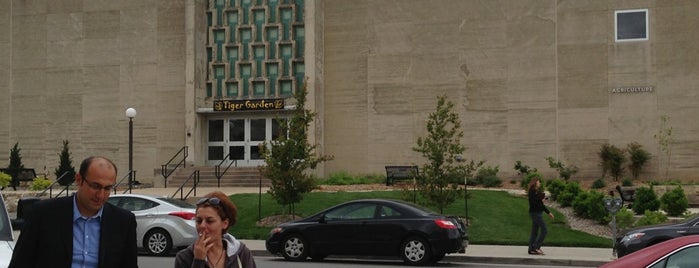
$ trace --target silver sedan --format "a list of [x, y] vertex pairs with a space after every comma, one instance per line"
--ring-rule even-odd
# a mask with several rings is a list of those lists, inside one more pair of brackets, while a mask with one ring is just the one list
[[185, 247], [193, 243], [196, 239], [197, 235], [194, 218], [195, 216], [195, 206], [180, 200], [153, 195], [133, 194], [118, 194], [110, 196], [108, 202], [124, 209], [131, 211], [135, 215], [137, 223], [137, 242], [139, 247], [144, 249], [148, 254], [161, 256], [169, 254], [173, 248]]

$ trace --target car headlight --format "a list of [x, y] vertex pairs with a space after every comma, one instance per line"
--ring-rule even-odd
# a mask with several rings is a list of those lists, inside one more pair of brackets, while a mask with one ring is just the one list
[[283, 230], [283, 228], [279, 227], [275, 227], [277, 228], [274, 228], [269, 232], [270, 236], [275, 235], [273, 234], [281, 233]]
[[631, 233], [633, 234], [628, 234], [623, 237], [621, 241], [621, 243], [625, 243], [633, 240], [640, 239], [643, 235], [644, 237], [645, 233]]

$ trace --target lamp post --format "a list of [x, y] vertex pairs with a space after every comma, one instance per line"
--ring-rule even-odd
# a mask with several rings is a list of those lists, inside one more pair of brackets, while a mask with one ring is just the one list
[[132, 189], [133, 183], [133, 119], [137, 114], [136, 110], [133, 108], [127, 108], [125, 112], [126, 117], [130, 118], [129, 119], [129, 154], [128, 161], [129, 171], [129, 175], [128, 186], [129, 192], [130, 194]]

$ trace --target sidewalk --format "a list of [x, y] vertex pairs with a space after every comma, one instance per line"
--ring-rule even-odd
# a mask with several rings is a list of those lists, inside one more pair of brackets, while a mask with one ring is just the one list
[[[531, 255], [527, 254], [527, 246], [476, 245], [469, 245], [466, 249], [466, 253], [450, 254], [446, 256], [443, 261], [457, 261], [461, 262], [470, 261], [481, 261], [494, 263], [509, 264], [554, 265], [581, 266], [596, 267], [615, 259], [610, 248], [584, 248], [562, 247], [542, 247], [547, 255]], [[228, 195], [239, 193], [257, 193], [261, 190], [256, 187], [206, 187], [197, 189], [197, 196], [201, 196], [212, 191], [220, 191]], [[255, 256], [270, 256], [270, 253], [266, 251], [264, 240], [242, 240], [253, 252]], [[164, 195], [171, 196], [175, 190], [174, 188], [143, 188], [141, 189], [132, 189], [132, 193]], [[267, 188], [262, 188], [261, 192], [266, 194]]]

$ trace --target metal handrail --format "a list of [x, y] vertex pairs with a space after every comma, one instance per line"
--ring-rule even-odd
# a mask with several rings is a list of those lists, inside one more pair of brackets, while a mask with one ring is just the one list
[[[198, 185], [200, 177], [200, 170], [196, 170], [189, 175], [189, 176], [173, 194], [170, 198], [175, 198], [175, 197], [179, 191], [180, 195], [180, 200], [184, 200], [189, 197], [189, 195], [193, 192], [195, 197], [196, 195], [196, 189]], [[186, 195], [184, 195], [184, 193], [183, 189], [185, 186], [192, 178], [194, 178], [194, 182], [192, 188], [190, 188], [190, 189]]]
[[[164, 187], [167, 188], [167, 179], [180, 165], [184, 166], [184, 164], [188, 156], [188, 146], [183, 146], [167, 163], [162, 165], [161, 168], [161, 174], [163, 175], [164, 179]], [[175, 167], [170, 171], [168, 171], [168, 165], [169, 167], [172, 163], [180, 154], [184, 155], [181, 161], [179, 161]]]
[[[59, 183], [60, 180], [70, 172], [68, 171], [66, 171], [52, 183], [38, 195], [36, 196], [40, 197], [44, 195], [48, 190], [49, 194], [49, 198], [53, 198], [52, 193], [52, 189], [55, 184]], [[68, 188], [70, 185], [70, 184], [65, 186], [65, 190], [64, 188], [57, 196], [58, 197], [64, 191], [66, 191], [66, 196], [70, 195], [69, 194]]]
[[[133, 178], [135, 178], [131, 181], [134, 182], [136, 181], [136, 171], [131, 170], [123, 177], [113, 186], [113, 190], [114, 194], [117, 194], [117, 189], [122, 183], [125, 179], [129, 178], [129, 175], [133, 173]], [[129, 185], [129, 187], [121, 193], [124, 194], [130, 190], [133, 186], [134, 185]]]
[[229, 158], [231, 153], [229, 152], [215, 167], [215, 175], [217, 179], [217, 187], [221, 188], [220, 187], [220, 183], [221, 179], [232, 165], [235, 164], [236, 168], [237, 166], [237, 160], [230, 161], [225, 169], [221, 173], [221, 167], [225, 161]]

